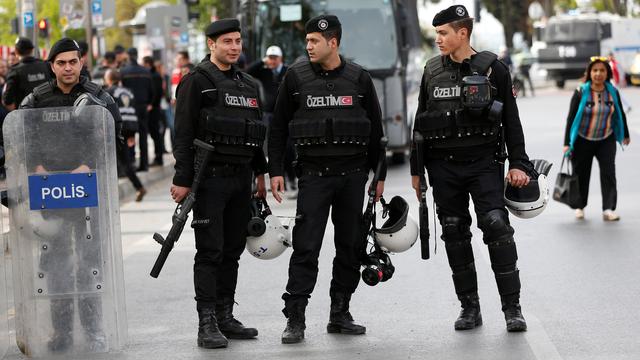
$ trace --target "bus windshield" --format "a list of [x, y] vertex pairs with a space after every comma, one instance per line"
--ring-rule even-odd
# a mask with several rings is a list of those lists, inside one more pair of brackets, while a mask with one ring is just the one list
[[549, 43], [558, 42], [597, 41], [600, 37], [600, 24], [595, 21], [574, 21], [572, 22], [554, 22], [548, 24], [544, 31], [544, 40]]
[[[376, 70], [393, 68], [398, 60], [398, 45], [393, 7], [390, 0], [322, 0], [318, 1], [308, 0], [298, 1], [277, 0], [259, 2], [255, 21], [256, 27], [255, 35], [259, 54], [263, 54], [270, 45], [279, 45], [283, 50], [286, 62], [291, 63], [298, 57], [306, 55], [304, 25], [308, 19], [320, 14], [335, 14], [340, 20], [343, 31], [340, 48], [341, 54], [370, 70]], [[290, 10], [298, 6], [300, 17], [296, 20], [287, 14]]]

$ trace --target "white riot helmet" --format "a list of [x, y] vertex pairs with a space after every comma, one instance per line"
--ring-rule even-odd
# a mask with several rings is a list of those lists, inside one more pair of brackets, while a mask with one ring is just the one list
[[543, 212], [549, 201], [549, 195], [548, 180], [547, 176], [553, 164], [541, 159], [536, 159], [531, 161], [533, 168], [529, 171], [530, 181], [528, 185], [520, 188], [513, 187], [505, 181], [504, 194], [505, 203], [509, 211], [514, 215], [520, 218], [527, 219], [533, 218]]
[[377, 243], [383, 251], [397, 253], [403, 252], [409, 249], [417, 241], [419, 229], [417, 224], [408, 213], [409, 211], [409, 206], [405, 200], [399, 196], [394, 196], [389, 203], [385, 203], [383, 198], [380, 199], [383, 206], [383, 219], [387, 218], [382, 227], [374, 229], [375, 239]]
[[251, 208], [252, 217], [249, 222], [247, 230], [248, 234], [246, 244], [246, 248], [249, 253], [258, 259], [267, 260], [275, 258], [281, 255], [291, 244], [290, 234], [287, 228], [283, 226], [278, 217], [274, 216], [267, 204], [265, 199], [253, 198]]

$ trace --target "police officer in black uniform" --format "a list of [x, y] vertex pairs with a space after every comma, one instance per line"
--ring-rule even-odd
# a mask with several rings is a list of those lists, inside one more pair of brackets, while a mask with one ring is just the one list
[[[123, 86], [129, 89], [133, 92], [136, 102], [135, 108], [139, 126], [139, 138], [140, 162], [137, 171], [148, 171], [149, 163], [148, 156], [149, 112], [152, 108], [151, 103], [153, 95], [153, 87], [151, 74], [149, 70], [138, 64], [137, 59], [138, 53], [136, 48], [129, 48], [127, 51], [129, 58], [129, 63], [120, 69]], [[153, 143], [157, 148], [160, 144]]]
[[[477, 281], [471, 242], [469, 203], [469, 194], [473, 200], [478, 224], [483, 233], [483, 240], [488, 246], [492, 266], [501, 298], [508, 331], [523, 331], [527, 328], [519, 305], [520, 285], [516, 247], [503, 196], [505, 145], [508, 150], [509, 170], [505, 179], [518, 188], [525, 185], [530, 181], [526, 171], [531, 168], [525, 149], [524, 137], [508, 69], [490, 52], [477, 52], [468, 44], [474, 22], [463, 5], [454, 5], [438, 13], [433, 20], [437, 35], [436, 39], [441, 55], [430, 59], [425, 66], [414, 130], [425, 138], [424, 158], [436, 205], [456, 293], [462, 305], [462, 310], [454, 325], [456, 330], [471, 329], [482, 324], [477, 288]], [[419, 187], [417, 157], [414, 147], [411, 156], [412, 185], [418, 194]]]
[[[87, 93], [106, 106], [115, 121], [115, 137], [120, 133], [121, 119], [118, 108], [112, 97], [99, 86], [80, 75], [83, 64], [80, 53], [80, 48], [75, 40], [63, 38], [52, 46], [48, 59], [55, 78], [38, 86], [25, 98], [20, 106], [20, 109], [73, 106], [77, 99]], [[87, 227], [83, 209], [74, 221], [69, 220], [63, 224], [62, 231], [55, 235], [50, 251], [42, 255], [41, 264], [53, 274], [48, 278], [50, 290], [63, 293], [74, 289], [74, 277], [76, 281], [75, 288], [80, 290], [88, 282], [83, 271], [73, 271], [74, 265], [69, 254], [77, 253], [78, 269], [95, 268], [95, 263], [100, 261], [95, 245], [85, 242], [75, 242], [75, 248], [71, 248], [74, 242], [67, 241], [70, 236]], [[69, 298], [55, 299], [51, 299], [51, 314], [54, 333], [48, 345], [51, 352], [66, 351], [73, 344], [73, 314], [74, 300]], [[91, 351], [104, 351], [106, 343], [101, 317], [102, 305], [99, 298], [88, 297], [78, 300], [79, 314]], [[83, 162], [83, 149], [78, 149], [75, 157], [51, 158], [46, 169], [39, 164], [35, 171], [67, 171], [71, 169], [77, 172], [87, 172], [91, 165]], [[45, 153], [40, 158], [51, 157], [52, 149], [39, 149]], [[44, 215], [55, 217], [57, 213], [51, 212]], [[117, 149], [124, 148], [117, 142]]]
[[[333, 277], [330, 290], [331, 304], [328, 333], [365, 334], [366, 328], [355, 323], [349, 312], [349, 301], [360, 280], [359, 242], [362, 238], [360, 223], [362, 218], [365, 185], [370, 169], [375, 169], [380, 153], [380, 140], [383, 135], [380, 106], [371, 77], [363, 68], [339, 55], [339, 47], [342, 31], [338, 17], [331, 15], [323, 15], [309, 20], [305, 27], [309, 60], [303, 60], [292, 65], [286, 74], [277, 97], [269, 139], [271, 190], [277, 201], [281, 201], [281, 194], [284, 190], [283, 166], [287, 139], [291, 139], [296, 146], [299, 183], [296, 224], [293, 230], [293, 253], [290, 260], [288, 285], [282, 297], [285, 302], [284, 314], [289, 319], [281, 339], [283, 343], [298, 343], [304, 338], [306, 305], [315, 285], [318, 269], [318, 259], [330, 209], [335, 230], [336, 257], [333, 262]], [[376, 186], [378, 199], [384, 190], [385, 167], [380, 181]]]
[[16, 42], [15, 49], [20, 58], [20, 62], [12, 66], [8, 74], [4, 91], [2, 95], [2, 102], [8, 110], [13, 110], [18, 107], [26, 96], [32, 92], [35, 87], [47, 81], [50, 77], [49, 68], [45, 62], [32, 56], [34, 48], [33, 43], [27, 38], [20, 37]]
[[197, 307], [199, 317], [198, 346], [206, 348], [227, 347], [227, 338], [246, 339], [257, 337], [257, 329], [244, 327], [232, 314], [238, 273], [238, 262], [246, 243], [246, 230], [249, 219], [253, 172], [257, 179], [257, 196], [265, 198], [266, 194], [264, 175], [266, 171], [266, 161], [262, 148], [266, 132], [261, 116], [258, 97], [259, 86], [255, 79], [240, 71], [235, 65], [242, 51], [242, 43], [239, 20], [233, 19], [221, 19], [208, 26], [205, 31], [210, 52], [192, 71], [183, 78], [177, 90], [176, 120], [175, 173], [171, 190], [172, 198], [179, 203], [188, 193], [194, 177], [194, 154], [193, 141], [197, 138], [213, 145], [216, 149], [209, 163], [204, 167], [205, 174], [196, 196], [192, 226], [195, 232], [196, 248], [194, 278]]

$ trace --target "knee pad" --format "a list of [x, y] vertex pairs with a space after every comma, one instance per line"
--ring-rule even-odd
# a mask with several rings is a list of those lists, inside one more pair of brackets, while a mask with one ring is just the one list
[[471, 233], [469, 227], [469, 225], [464, 223], [463, 219], [456, 217], [442, 217], [442, 223], [443, 233], [442, 238], [444, 241], [449, 263], [454, 273], [464, 270], [468, 268], [473, 268], [474, 258], [471, 243]]
[[483, 233], [483, 241], [487, 244], [494, 242], [509, 241], [509, 240], [513, 241], [514, 230], [510, 224], [507, 213], [504, 209], [494, 209], [483, 215], [479, 220], [479, 226]]
[[450, 216], [442, 216], [441, 221], [442, 229], [443, 233], [441, 237], [445, 242], [467, 241], [471, 239], [470, 224], [467, 223], [463, 218]]

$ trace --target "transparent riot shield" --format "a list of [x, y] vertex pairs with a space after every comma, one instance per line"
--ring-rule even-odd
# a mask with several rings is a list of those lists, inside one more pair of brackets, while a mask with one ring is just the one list
[[11, 248], [13, 268], [16, 338], [20, 350], [29, 356], [40, 357], [63, 354], [108, 352], [120, 350], [125, 343], [127, 333], [124, 294], [116, 163], [115, 135], [113, 118], [107, 110], [98, 106], [32, 109], [13, 111], [6, 117], [3, 129], [5, 141]]
[[[9, 329], [8, 322], [9, 318], [8, 305], [8, 293], [9, 289], [5, 275], [5, 270], [8, 260], [5, 256], [5, 250], [7, 245], [5, 241], [6, 229], [4, 225], [4, 217], [5, 213], [0, 204], [0, 231], [0, 359], [2, 359], [6, 353], [9, 345]], [[5, 191], [5, 182], [0, 179], [0, 191]]]

